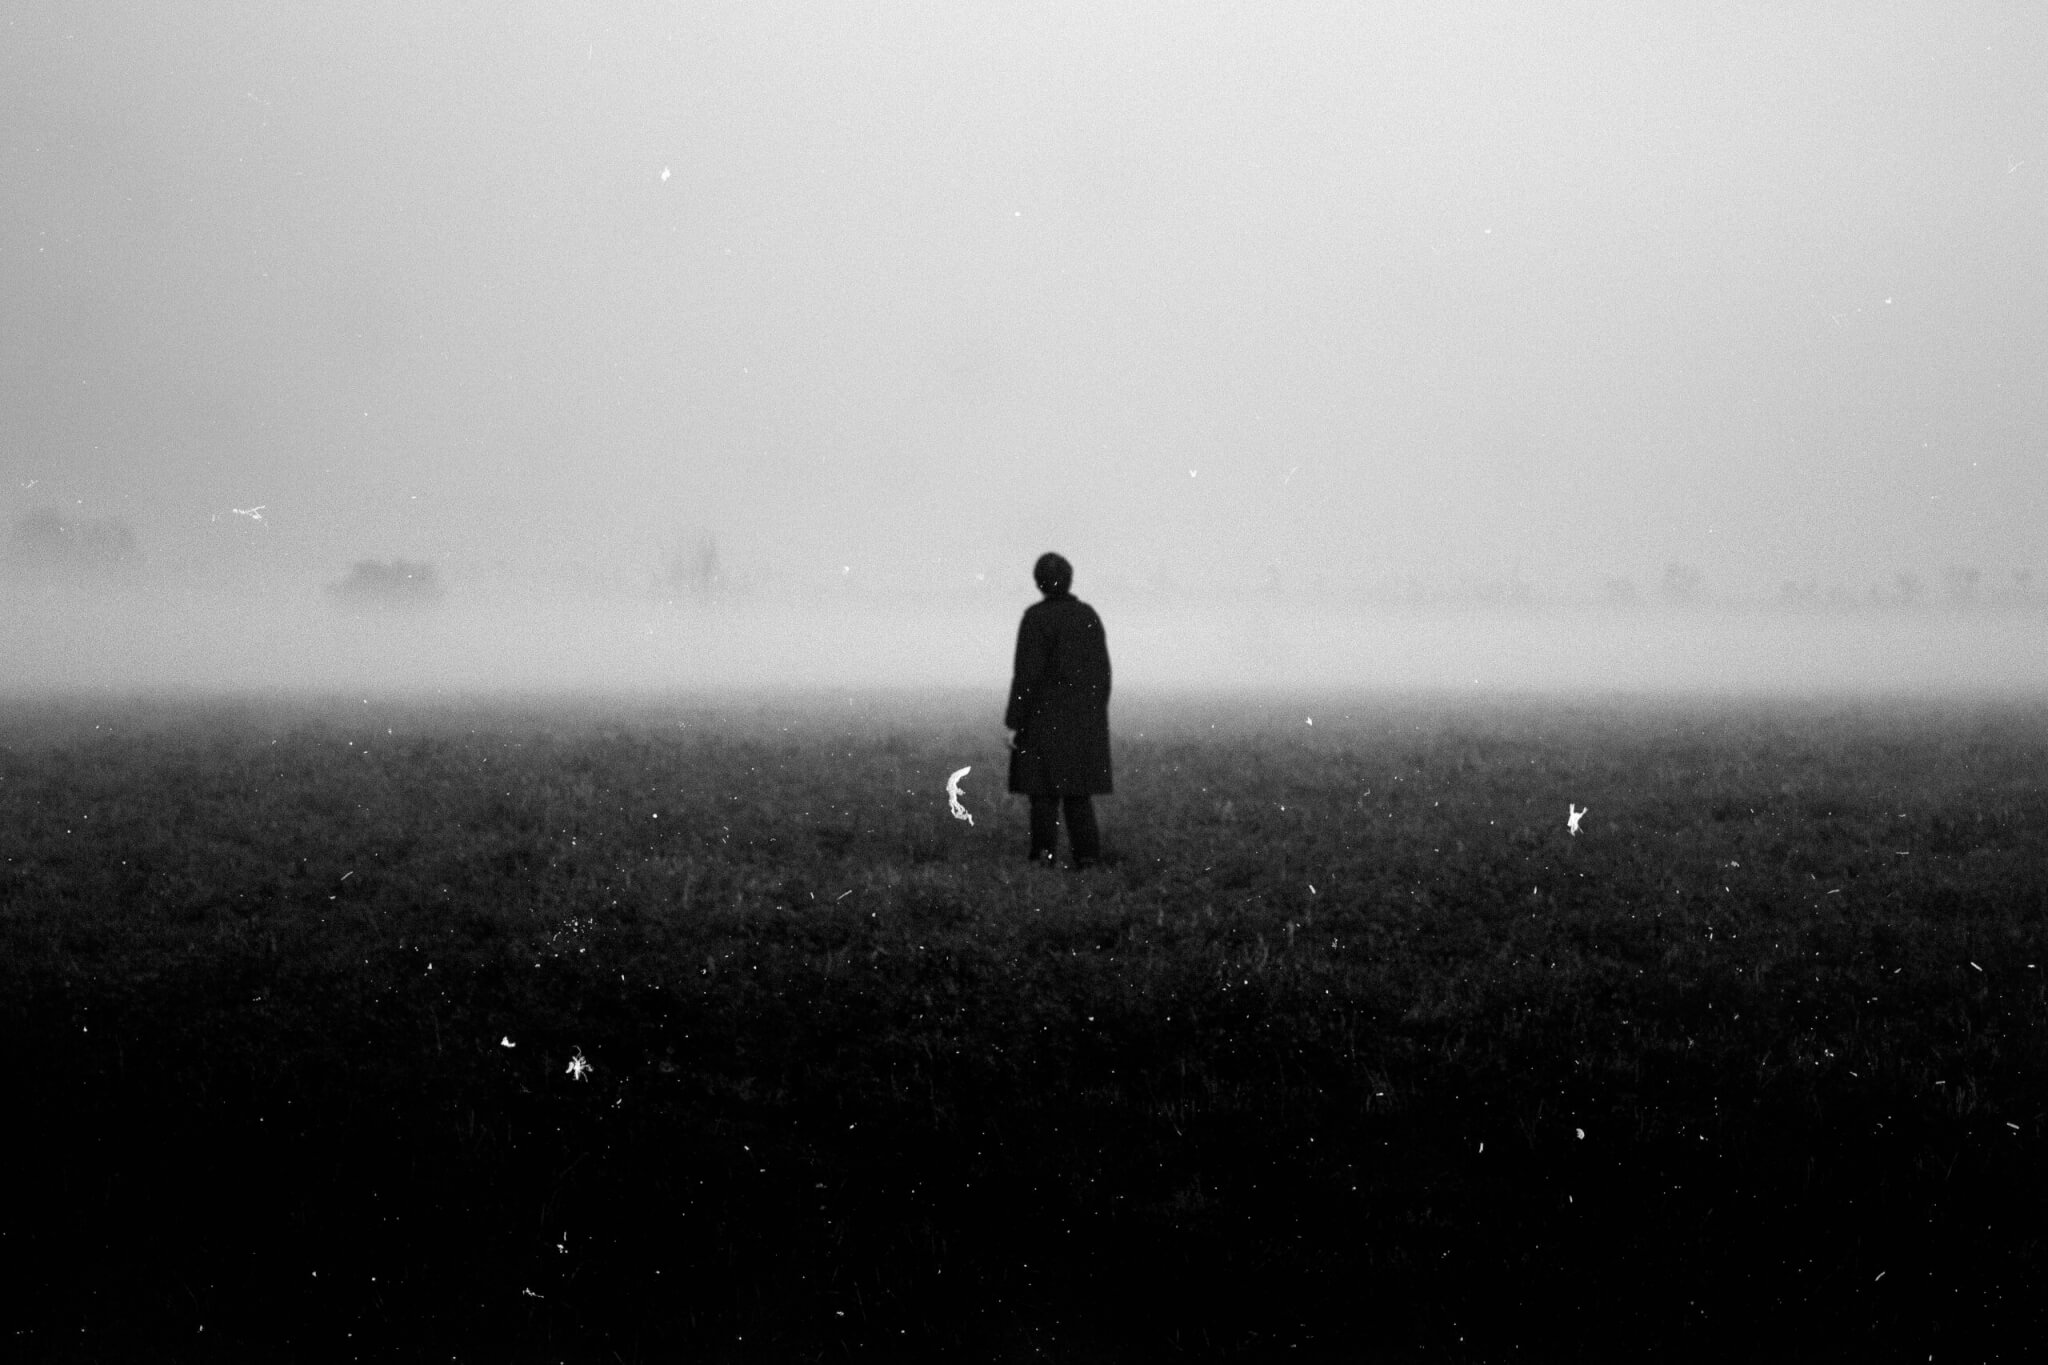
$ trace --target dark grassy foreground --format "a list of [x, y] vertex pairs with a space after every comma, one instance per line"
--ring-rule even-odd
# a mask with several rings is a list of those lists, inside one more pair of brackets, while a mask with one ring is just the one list
[[[14, 1166], [1, 1245], [10, 1358], [615, 1360], [1004, 1359], [2014, 1358], [2042, 1329], [2048, 1052], [2048, 709], [1653, 706], [1400, 701], [1117, 707], [1120, 795], [1103, 804], [1117, 862], [1081, 875], [1024, 868], [1022, 812], [1002, 788], [998, 698], [712, 707], [10, 706], [0, 727], [0, 997]], [[973, 828], [947, 817], [944, 777], [965, 763]]]

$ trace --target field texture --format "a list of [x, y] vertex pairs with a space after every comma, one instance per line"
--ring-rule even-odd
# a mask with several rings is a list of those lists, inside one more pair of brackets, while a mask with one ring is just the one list
[[[1000, 696], [594, 704], [14, 704], [0, 720], [0, 1014], [12, 1135], [27, 1139], [0, 1241], [12, 1359], [558, 1360], [2012, 1358], [2041, 1332], [2048, 1107], [2048, 711], [2038, 706], [1586, 704], [1398, 698], [1120, 700], [1113, 709], [1120, 794], [1100, 802], [1111, 861], [1087, 872], [1028, 868], [1021, 804], [1004, 795]], [[948, 814], [946, 776], [966, 764], [969, 824]]]

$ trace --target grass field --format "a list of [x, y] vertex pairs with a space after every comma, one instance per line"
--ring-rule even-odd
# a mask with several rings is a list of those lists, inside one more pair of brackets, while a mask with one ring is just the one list
[[[1005, 796], [999, 696], [950, 694], [622, 702], [14, 703], [0, 721], [0, 1001], [13, 1133], [29, 1137], [4, 1228], [8, 1352], [21, 1359], [1004, 1360], [1982, 1359], [2019, 1356], [2041, 1332], [2048, 1105], [2048, 705], [1435, 700], [1426, 697], [1118, 699], [1116, 796], [1100, 802], [1112, 861], [1085, 873], [1027, 868], [1020, 800]], [[964, 765], [971, 826], [947, 814], [946, 775]]]

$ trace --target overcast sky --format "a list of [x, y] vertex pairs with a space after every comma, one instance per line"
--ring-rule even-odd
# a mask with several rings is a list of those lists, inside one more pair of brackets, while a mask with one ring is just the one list
[[1559, 593], [1686, 560], [1733, 589], [1811, 578], [1854, 586], [1953, 564], [2048, 568], [2048, 9], [2034, 3], [1385, 5], [405, 4], [0, 4], [0, 514], [47, 505], [130, 520], [159, 565], [192, 565], [252, 538], [329, 577], [361, 555], [447, 556], [449, 564], [611, 562], [642, 574], [667, 537], [706, 528], [733, 562], [795, 584], [851, 572], [914, 584], [1026, 573], [1042, 548], [1068, 553], [1083, 597], [1147, 578], [1510, 574]]

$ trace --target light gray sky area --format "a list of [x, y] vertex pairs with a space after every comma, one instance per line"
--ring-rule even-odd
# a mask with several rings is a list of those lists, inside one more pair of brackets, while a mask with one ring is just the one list
[[[1191, 669], [1204, 601], [1230, 618], [1216, 657], [1313, 661], [1334, 646], [1246, 616], [1240, 597], [1300, 609], [1521, 594], [1541, 603], [1657, 603], [1668, 585], [1711, 600], [1871, 602], [1969, 585], [1980, 598], [2047, 597], [2048, 403], [2048, 14], [2040, 4], [972, 4], [0, 4], [0, 504], [21, 570], [24, 516], [128, 527], [148, 580], [319, 616], [356, 559], [433, 563], [448, 601], [612, 594], [628, 634], [657, 577], [690, 587], [714, 538], [725, 611], [815, 624], [854, 600], [921, 618], [892, 660], [929, 658], [935, 620], [960, 619], [982, 675], [1001, 675], [1035, 555], [1058, 548], [1112, 632]], [[1985, 658], [2000, 679], [2044, 678], [2040, 629], [2011, 614]], [[136, 671], [77, 644], [35, 676], [81, 682]], [[58, 650], [47, 601], [17, 589], [5, 609], [38, 650]], [[805, 667], [729, 629], [734, 677]]]

